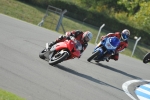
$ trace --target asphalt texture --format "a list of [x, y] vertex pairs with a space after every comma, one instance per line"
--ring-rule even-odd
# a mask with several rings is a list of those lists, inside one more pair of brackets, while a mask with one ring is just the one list
[[[95, 45], [89, 43], [89, 45], [83, 54], [80, 59], [74, 59], [63, 62], [55, 66], [48, 65], [48, 62], [39, 58], [39, 52], [45, 48], [45, 43], [50, 42], [58, 38], [60, 34], [54, 31], [49, 30], [26, 22], [1, 14], [0, 15], [0, 88], [6, 90], [24, 98], [27, 100], [133, 100], [125, 94], [122, 88], [122, 84], [127, 81], [137, 79], [142, 79], [149, 80], [150, 76], [150, 64], [145, 64], [141, 61], [125, 55], [120, 54], [120, 59], [117, 61], [110, 60], [109, 62], [103, 62], [97, 63], [93, 61], [91, 62], [87, 62], [87, 58], [91, 55]], [[132, 91], [132, 86], [130, 86]]]

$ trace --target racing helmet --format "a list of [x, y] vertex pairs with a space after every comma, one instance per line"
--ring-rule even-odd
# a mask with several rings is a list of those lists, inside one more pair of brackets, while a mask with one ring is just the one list
[[83, 33], [82, 38], [83, 42], [89, 42], [92, 38], [93, 36], [91, 32], [89, 31], [87, 31]]
[[121, 33], [121, 39], [124, 41], [128, 39], [130, 35], [130, 31], [128, 29], [124, 29]]

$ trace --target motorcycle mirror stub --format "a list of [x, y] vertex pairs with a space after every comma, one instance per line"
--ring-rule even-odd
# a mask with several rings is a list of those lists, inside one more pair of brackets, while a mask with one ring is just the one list
[[47, 42], [46, 44], [46, 49], [50, 48], [49, 47], [49, 44]]

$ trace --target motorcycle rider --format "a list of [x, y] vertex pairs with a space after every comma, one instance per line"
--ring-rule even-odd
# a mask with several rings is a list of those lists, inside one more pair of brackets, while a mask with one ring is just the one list
[[[66, 39], [70, 39], [70, 36], [72, 36], [76, 38], [81, 44], [82, 46], [82, 50], [80, 51], [81, 55], [86, 48], [87, 48], [88, 44], [88, 43], [92, 38], [93, 36], [91, 32], [89, 31], [81, 32], [83, 31], [77, 30], [72, 30], [74, 31], [70, 31], [66, 32], [66, 35], [63, 35], [59, 36], [59, 38], [49, 44], [50, 49], [54, 44], [55, 44], [59, 42], [62, 42], [66, 40]], [[80, 54], [80, 56], [79, 59], [81, 56]]]
[[122, 32], [109, 33], [105, 36], [102, 36], [101, 39], [102, 40], [106, 37], [111, 37], [116, 36], [119, 40], [120, 38], [120, 43], [116, 50], [115, 49], [114, 55], [111, 56], [106, 59], [106, 60], [108, 63], [110, 59], [114, 59], [116, 62], [119, 58], [119, 52], [121, 52], [125, 50], [126, 47], [127, 49], [128, 45], [128, 39], [130, 35], [130, 31], [128, 29], [124, 29], [123, 31], [122, 29]]

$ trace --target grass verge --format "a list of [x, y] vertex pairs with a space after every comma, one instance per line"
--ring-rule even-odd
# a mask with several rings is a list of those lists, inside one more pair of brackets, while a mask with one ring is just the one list
[[0, 100], [25, 100], [25, 99], [20, 97], [16, 95], [1, 89], [0, 90]]

